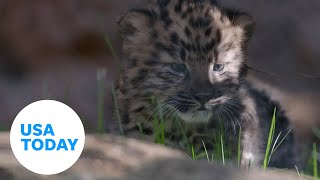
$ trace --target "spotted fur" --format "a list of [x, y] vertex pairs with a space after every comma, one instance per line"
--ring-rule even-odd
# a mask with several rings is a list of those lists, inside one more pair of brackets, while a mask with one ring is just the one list
[[[253, 31], [255, 23], [251, 17], [245, 13], [235, 11], [219, 7], [214, 1], [206, 0], [155, 0], [142, 8], [129, 10], [119, 21], [120, 30], [123, 36], [123, 51], [126, 61], [121, 80], [119, 99], [122, 105], [121, 112], [124, 116], [122, 119], [126, 129], [134, 128], [138, 124], [152, 132], [154, 114], [162, 117], [166, 124], [166, 133], [175, 134], [172, 121], [179, 121], [186, 125], [187, 135], [200, 142], [204, 139], [195, 137], [214, 133], [217, 127], [217, 122], [221, 122], [231, 129], [230, 137], [236, 137], [237, 126], [241, 126], [242, 132], [241, 140], [242, 154], [241, 165], [246, 166], [260, 165], [264, 156], [267, 139], [274, 108], [278, 108], [276, 135], [281, 132], [280, 139], [289, 131], [288, 121], [278, 104], [270, 100], [265, 94], [254, 89], [245, 79], [246, 73], [247, 45]], [[295, 164], [293, 156], [293, 135], [291, 131], [280, 147], [273, 155], [269, 165], [276, 167], [293, 167]]]

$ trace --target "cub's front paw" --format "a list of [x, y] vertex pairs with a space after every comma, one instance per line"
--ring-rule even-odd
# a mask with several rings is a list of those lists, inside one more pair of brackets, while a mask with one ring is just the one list
[[255, 165], [257, 164], [255, 155], [251, 152], [244, 152], [242, 153], [241, 162], [241, 167], [248, 168], [257, 166]]

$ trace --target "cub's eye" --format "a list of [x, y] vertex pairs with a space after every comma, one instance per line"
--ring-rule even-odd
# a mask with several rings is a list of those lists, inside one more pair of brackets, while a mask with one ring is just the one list
[[222, 71], [224, 68], [225, 67], [224, 64], [214, 64], [213, 69], [215, 71]]
[[186, 74], [187, 70], [187, 69], [186, 65], [182, 64], [172, 64], [171, 67], [172, 70], [176, 73], [180, 75], [182, 75]]

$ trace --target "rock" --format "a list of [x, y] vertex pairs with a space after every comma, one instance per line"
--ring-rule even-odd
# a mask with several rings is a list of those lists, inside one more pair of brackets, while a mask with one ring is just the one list
[[284, 172], [272, 171], [259, 172], [258, 170], [241, 170], [237, 168], [225, 167], [218, 165], [209, 164], [205, 161], [190, 161], [184, 153], [158, 145], [146, 143], [133, 139], [128, 139], [111, 135], [86, 135], [86, 141], [85, 148], [78, 162], [68, 170], [58, 175], [50, 176], [41, 176], [30, 172], [20, 165], [14, 156], [10, 148], [9, 141], [9, 133], [2, 133], [0, 136], [0, 179], [14, 179], [18, 180], [31, 179], [39, 180], [46, 179], [68, 179], [91, 180], [95, 179], [126, 180], [151, 180], [190, 180], [197, 179], [210, 180], [214, 179], [223, 180], [254, 180], [258, 179], [265, 180], [281, 180], [285, 179], [296, 180], [303, 180], [303, 178], [299, 178], [297, 174]]
[[[98, 177], [103, 177], [112, 178], [125, 176], [137, 170], [147, 164], [150, 164], [159, 160], [172, 159], [184, 159], [187, 157], [183, 153], [158, 145], [144, 143], [134, 139], [127, 139], [120, 137], [109, 135], [87, 135], [86, 140], [85, 147], [79, 160], [70, 169], [63, 173], [55, 176], [50, 176], [51, 179], [63, 179], [67, 178], [78, 179], [95, 179]], [[38, 176], [25, 169], [15, 158], [11, 150], [9, 140], [9, 133], [2, 133], [0, 136], [0, 179], [7, 177], [14, 177], [17, 179], [26, 179], [23, 177], [27, 177], [31, 179], [49, 179], [46, 177]]]
[[132, 175], [120, 180], [139, 180], [144, 179], [161, 180], [165, 179], [168, 180], [192, 180], [196, 179], [207, 180], [300, 180], [304, 180], [304, 178], [300, 177], [296, 174], [292, 173], [276, 171], [268, 171], [262, 172], [258, 170], [242, 170], [235, 168], [229, 167], [225, 167], [218, 165], [209, 164], [205, 161], [169, 160], [171, 161], [161, 161], [142, 169], [136, 173]]

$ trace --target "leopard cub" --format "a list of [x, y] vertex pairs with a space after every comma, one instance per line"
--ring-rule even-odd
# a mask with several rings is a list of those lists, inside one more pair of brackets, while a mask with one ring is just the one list
[[202, 142], [207, 137], [211, 137], [221, 126], [217, 124], [222, 123], [228, 139], [232, 139], [233, 147], [237, 147], [238, 132], [241, 126], [241, 165], [246, 166], [258, 166], [262, 164], [266, 149], [271, 122], [275, 108], [277, 108], [274, 141], [284, 139], [279, 147], [272, 155], [269, 165], [273, 167], [286, 168], [291, 168], [295, 166], [294, 155], [294, 135], [290, 128], [289, 121], [277, 103], [273, 102], [266, 94], [255, 89], [246, 80], [247, 69], [245, 64], [247, 57], [247, 46], [254, 29], [255, 24], [251, 16], [245, 13], [223, 8], [218, 5], [213, 1], [207, 0], [154, 0], [140, 8], [129, 10], [119, 21], [120, 30], [123, 37], [123, 51], [125, 59], [125, 66], [120, 81], [118, 96], [123, 123], [126, 130], [134, 129], [138, 125], [146, 131], [153, 132], [154, 122], [153, 114], [158, 114], [164, 120], [166, 136], [170, 136], [177, 146], [182, 141], [182, 137], [178, 135], [175, 122], [181, 123], [187, 137], [193, 139], [192, 143]]

